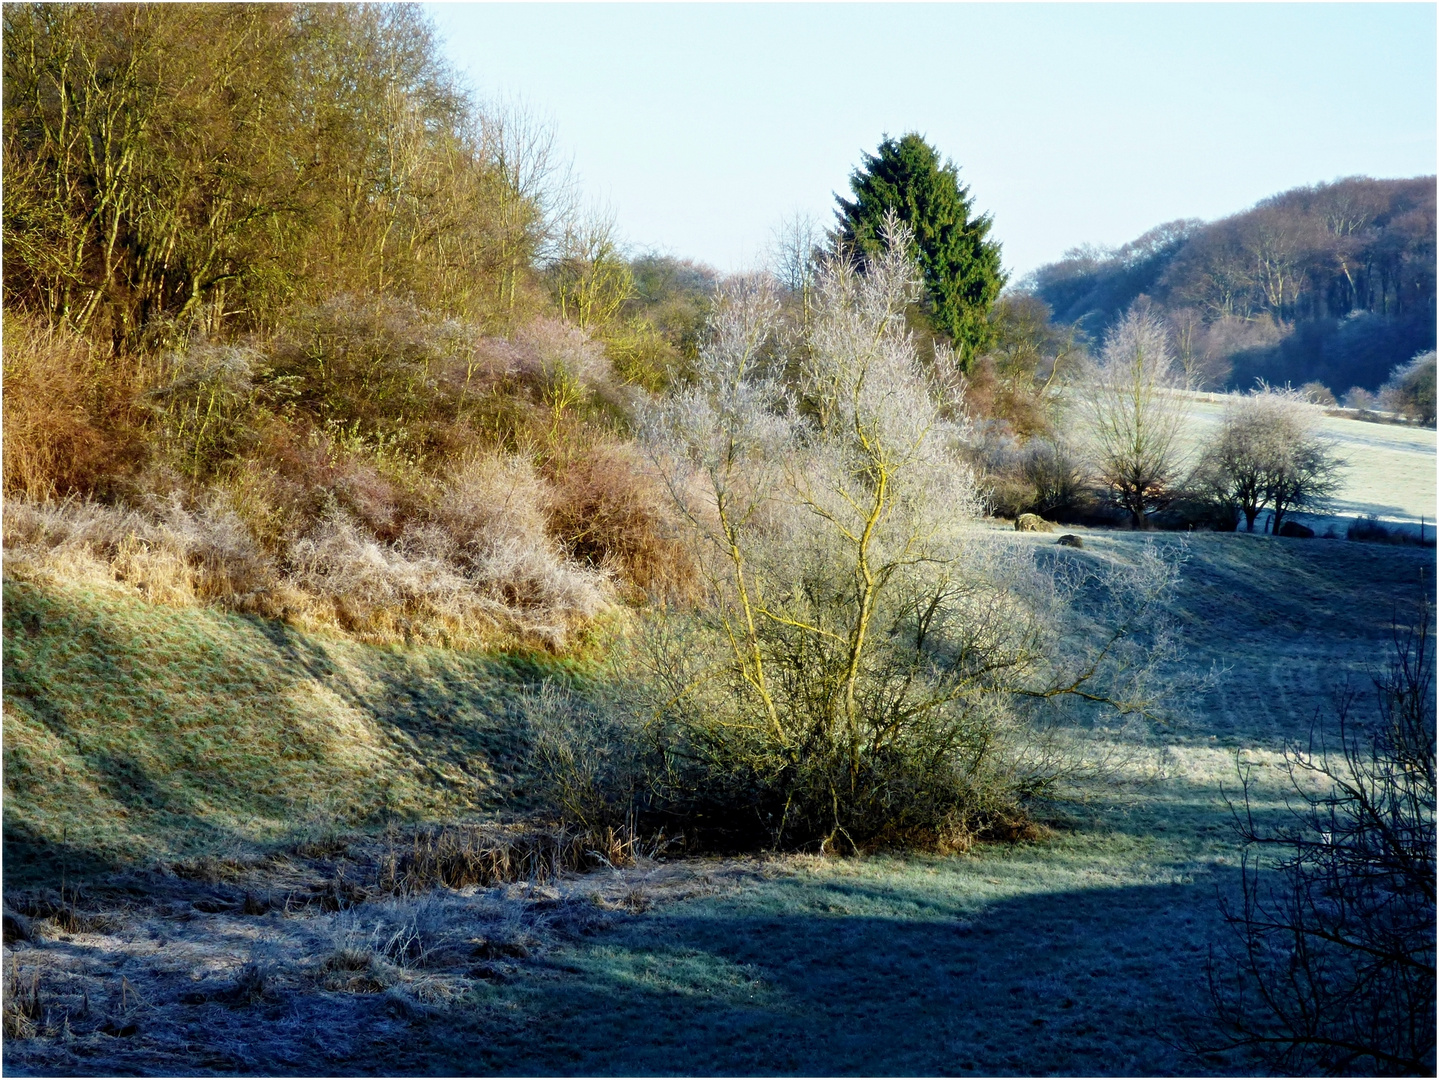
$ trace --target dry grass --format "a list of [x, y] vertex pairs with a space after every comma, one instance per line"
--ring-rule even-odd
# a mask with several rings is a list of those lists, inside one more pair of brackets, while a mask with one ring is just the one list
[[35, 500], [75, 494], [87, 495], [114, 489], [144, 461], [148, 449], [138, 426], [142, 417], [134, 399], [139, 387], [134, 366], [114, 359], [84, 339], [47, 327], [31, 317], [7, 313], [4, 320], [3, 492]]
[[284, 618], [307, 629], [337, 629], [369, 642], [424, 640], [462, 646], [524, 644], [558, 650], [611, 603], [607, 576], [569, 560], [545, 531], [543, 514], [533, 507], [535, 482], [525, 462], [512, 459], [469, 471], [442, 497], [433, 520], [411, 522], [394, 542], [384, 542], [342, 510], [322, 519], [276, 556], [263, 549], [235, 510], [218, 496], [188, 508], [177, 494], [135, 510], [78, 500], [40, 503], [9, 500], [3, 522], [8, 577], [38, 583], [123, 583], [148, 601], [176, 606], [213, 603], [234, 611]]
[[[665, 866], [652, 863], [583, 877], [566, 872], [544, 881], [523, 878], [485, 888], [431, 886], [401, 897], [377, 891], [340, 909], [318, 902], [335, 862], [274, 854], [268, 858], [183, 864], [121, 876], [80, 902], [95, 917], [85, 926], [67, 927], [54, 920], [43, 894], [12, 890], [11, 900], [35, 916], [30, 940], [6, 942], [6, 1065], [36, 1072], [194, 1072], [200, 1066], [219, 1072], [346, 1074], [383, 1059], [389, 1072], [406, 1074], [413, 1054], [428, 1054], [422, 1039], [402, 1048], [426, 1029], [483, 1017], [491, 1030], [517, 1028], [512, 1008], [492, 1006], [501, 988], [551, 967], [558, 952], [661, 901], [729, 889], [754, 875], [710, 864]], [[416, 836], [398, 833], [386, 841], [351, 835], [340, 861], [348, 876], [374, 884], [387, 848], [404, 847]], [[274, 903], [246, 905], [241, 896], [270, 896]], [[218, 872], [228, 879], [217, 885], [200, 880]]]

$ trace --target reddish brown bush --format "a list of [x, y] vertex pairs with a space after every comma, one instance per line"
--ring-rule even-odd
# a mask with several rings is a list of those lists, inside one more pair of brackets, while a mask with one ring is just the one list
[[133, 474], [146, 458], [146, 446], [140, 426], [142, 415], [136, 403], [137, 372], [133, 364], [110, 357], [91, 344], [64, 331], [51, 329], [31, 318], [17, 315], [4, 318], [3, 483], [5, 493], [35, 500], [110, 492]]
[[641, 592], [674, 600], [688, 599], [694, 590], [695, 573], [686, 548], [679, 542], [656, 479], [649, 475], [626, 447], [602, 443], [555, 475], [549, 528], [576, 560], [607, 569]]

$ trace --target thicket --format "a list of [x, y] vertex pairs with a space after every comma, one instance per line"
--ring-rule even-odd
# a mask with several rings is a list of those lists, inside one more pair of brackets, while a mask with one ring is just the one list
[[[1076, 563], [1044, 568], [965, 529], [981, 507], [974, 476], [962, 460], [963, 427], [947, 417], [946, 388], [921, 361], [903, 317], [919, 283], [902, 227], [891, 217], [885, 249], [860, 272], [842, 258], [823, 265], [803, 346], [782, 330], [777, 300], [767, 280], [733, 281], [722, 293], [692, 379], [652, 408], [643, 439], [687, 528], [705, 602], [642, 627], [619, 689], [600, 711], [552, 690], [535, 708], [553, 798], [586, 826], [671, 830], [708, 847], [768, 846], [850, 851], [903, 843], [953, 850], [1021, 821], [1024, 799], [1049, 789], [1066, 767], [1044, 724], [1067, 703], [1083, 701], [1142, 716], [1157, 710], [1157, 669], [1172, 647], [1156, 604], [1176, 568], [1156, 555], [1131, 572]], [[1109, 598], [1097, 639], [1079, 647], [1059, 640], [1068, 603], [1085, 586]]]
[[1436, 414], [1436, 355], [1433, 349], [1414, 357], [1409, 363], [1396, 366], [1380, 391], [1379, 400], [1385, 409], [1405, 418], [1430, 426], [1434, 426]]
[[625, 437], [633, 383], [661, 383], [679, 360], [678, 348], [640, 312], [624, 313], [634, 294], [632, 274], [605, 221], [579, 212], [548, 132], [520, 110], [477, 106], [454, 80], [419, 10], [401, 5], [8, 5], [3, 13], [5, 237], [4, 434], [7, 573], [116, 575], [155, 596], [201, 599], [339, 626], [364, 636], [563, 643], [625, 590], [684, 588], [684, 559], [667, 535], [663, 502]]

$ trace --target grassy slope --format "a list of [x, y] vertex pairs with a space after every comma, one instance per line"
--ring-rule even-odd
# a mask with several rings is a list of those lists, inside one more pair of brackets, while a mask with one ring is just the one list
[[533, 664], [423, 647], [389, 649], [301, 633], [282, 624], [210, 610], [149, 605], [127, 590], [44, 586], [6, 580], [4, 587], [4, 822], [7, 884], [52, 873], [63, 863], [72, 872], [132, 859], [160, 859], [274, 841], [308, 828], [391, 819], [469, 816], [493, 810], [512, 790], [507, 768], [516, 747], [507, 709], [519, 688], [542, 673]]
[[[1174, 1044], [1183, 1024], [1204, 1011], [1204, 958], [1223, 932], [1214, 894], [1234, 888], [1234, 854], [1221, 786], [1234, 787], [1236, 754], [1257, 765], [1261, 813], [1281, 806], [1275, 763], [1284, 740], [1302, 737], [1346, 674], [1358, 683], [1382, 660], [1394, 608], [1433, 595], [1433, 552], [1338, 542], [1204, 535], [1190, 538], [1187, 574], [1171, 599], [1195, 664], [1228, 669], [1188, 723], [1163, 737], [1159, 765], [1056, 810], [1070, 824], [1049, 842], [983, 849], [962, 858], [905, 857], [780, 862], [742, 888], [667, 903], [568, 945], [404, 1033], [405, 1071], [622, 1074], [681, 1073], [1167, 1074], [1223, 1067], [1186, 1057]], [[7, 822], [72, 821], [71, 842], [96, 809], [130, 817], [89, 827], [137, 847], [147, 834], [168, 849], [284, 833], [308, 792], [350, 796], [360, 817], [384, 806], [377, 770], [388, 769], [392, 801], [419, 815], [456, 807], [476, 811], [501, 790], [506, 749], [497, 712], [525, 673], [503, 664], [428, 650], [387, 651], [301, 638], [268, 624], [85, 593], [12, 590], [6, 597]], [[1052, 536], [1010, 536], [1048, 558], [1124, 559], [1141, 543], [1179, 544], [1181, 538], [1086, 532], [1083, 553], [1054, 548]], [[127, 797], [100, 767], [125, 751], [155, 787]], [[255, 795], [224, 797], [218, 779], [247, 768]], [[245, 729], [219, 767], [219, 731]], [[184, 742], [203, 776], [165, 772], [184, 761]], [[280, 731], [303, 733], [290, 757], [278, 753]], [[282, 769], [287, 782], [258, 787], [268, 768]], [[173, 805], [159, 810], [151, 790], [172, 792]], [[109, 673], [122, 671], [128, 682], [107, 687]]]
[[[1196, 665], [1226, 668], [1217, 686], [1198, 701], [1191, 721], [1163, 738], [1160, 772], [1089, 792], [1085, 803], [1059, 809], [1071, 824], [1048, 843], [988, 848], [961, 858], [911, 857], [809, 862], [738, 893], [674, 904], [557, 958], [555, 969], [495, 990], [493, 1006], [531, 1021], [510, 1034], [467, 1025], [436, 1032], [435, 1057], [457, 1072], [640, 1074], [1170, 1074], [1253, 1069], [1241, 1061], [1197, 1061], [1178, 1046], [1186, 1026], [1198, 1030], [1206, 1007], [1206, 958], [1226, 934], [1215, 893], [1233, 894], [1237, 861], [1223, 792], [1236, 789], [1236, 756], [1255, 765], [1259, 818], [1283, 812], [1279, 751], [1286, 739], [1302, 739], [1345, 678], [1360, 688], [1383, 659], [1395, 609], [1433, 595], [1434, 553], [1352, 543], [1202, 535], [1190, 538], [1187, 573], [1171, 601]], [[1087, 531], [1085, 558], [1121, 558], [1147, 538]], [[1054, 538], [1029, 536], [1015, 540], [1045, 548]]]

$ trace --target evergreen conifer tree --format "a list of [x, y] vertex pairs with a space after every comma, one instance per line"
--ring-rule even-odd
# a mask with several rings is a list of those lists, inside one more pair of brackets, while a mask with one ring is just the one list
[[913, 234], [913, 253], [924, 275], [930, 318], [935, 330], [951, 339], [959, 354], [961, 366], [968, 371], [975, 357], [990, 344], [994, 333], [987, 316], [1004, 283], [998, 243], [987, 238], [993, 221], [988, 215], [973, 216], [967, 187], [959, 183], [957, 165], [941, 159], [938, 151], [915, 132], [896, 140], [886, 136], [875, 155], [866, 153], [864, 164], [850, 176], [853, 201], [839, 197], [837, 238], [865, 262], [882, 248], [881, 227], [887, 211], [893, 209]]

